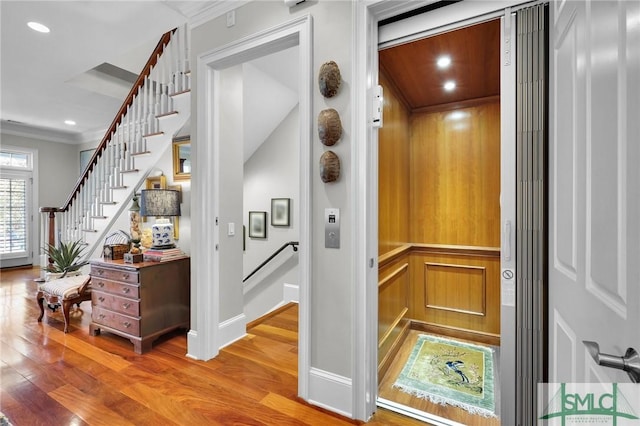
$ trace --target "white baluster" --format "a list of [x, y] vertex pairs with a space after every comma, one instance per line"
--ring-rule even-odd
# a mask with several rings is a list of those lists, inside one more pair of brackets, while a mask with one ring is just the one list
[[157, 61], [155, 71], [155, 95], [154, 102], [155, 100], [154, 109], [154, 115], [159, 116], [161, 113], [161, 101], [160, 103], [161, 96], [160, 73], [160, 57], [158, 54]]

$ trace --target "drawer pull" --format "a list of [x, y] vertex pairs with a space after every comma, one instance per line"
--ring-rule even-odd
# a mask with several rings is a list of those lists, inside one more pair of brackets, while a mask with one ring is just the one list
[[101, 296], [99, 298], [98, 296], [98, 300], [101, 302], [104, 302], [105, 300], [105, 298]]
[[122, 278], [123, 280], [127, 280], [130, 276], [128, 273], [127, 274], [123, 274]]
[[130, 288], [123, 288], [123, 292], [127, 294], [130, 293]]
[[98, 269], [97, 271], [98, 275], [103, 275], [105, 271], [101, 269]]
[[97, 283], [98, 286], [102, 288], [105, 285], [104, 282], [101, 281]]
[[131, 303], [123, 303], [122, 306], [125, 309], [129, 309], [131, 307]]
[[99, 317], [100, 319], [104, 319], [106, 315], [104, 314], [100, 314]]
[[126, 328], [130, 328], [132, 324], [130, 322], [126, 321], [124, 322], [123, 323], [124, 327]]

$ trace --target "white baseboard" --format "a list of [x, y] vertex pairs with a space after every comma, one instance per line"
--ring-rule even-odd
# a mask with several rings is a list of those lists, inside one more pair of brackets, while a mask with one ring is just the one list
[[219, 324], [219, 349], [223, 348], [240, 339], [246, 335], [246, 315], [243, 313], [224, 321]]
[[351, 379], [318, 369], [311, 368], [309, 375], [309, 397], [308, 402], [318, 406], [353, 419], [352, 394], [352, 383]]
[[[187, 335], [187, 350], [190, 351], [195, 350], [193, 349], [199, 348], [198, 336], [197, 331], [193, 330], [189, 330], [188, 334]], [[186, 357], [197, 360], [201, 359], [200, 358], [194, 354], [190, 352], [187, 352]]]
[[299, 303], [299, 285], [294, 284], [283, 283], [283, 300], [284, 304], [291, 302]]

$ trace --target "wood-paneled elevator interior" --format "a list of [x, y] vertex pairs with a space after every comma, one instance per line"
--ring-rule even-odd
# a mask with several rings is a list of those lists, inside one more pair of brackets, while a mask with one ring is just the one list
[[[418, 330], [498, 346], [500, 339], [500, 20], [492, 20], [379, 51], [380, 83], [384, 89], [384, 124], [379, 133], [379, 377], [383, 376], [409, 329]], [[450, 58], [448, 66], [440, 68], [437, 63], [444, 55]], [[446, 82], [454, 82], [455, 88], [449, 91], [443, 88]]]

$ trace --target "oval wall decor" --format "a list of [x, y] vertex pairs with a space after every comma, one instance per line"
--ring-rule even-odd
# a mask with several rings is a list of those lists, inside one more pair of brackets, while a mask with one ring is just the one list
[[333, 61], [329, 61], [321, 66], [319, 74], [319, 86], [321, 94], [325, 97], [329, 98], [335, 96], [341, 84], [341, 77], [338, 65]]
[[342, 132], [342, 127], [340, 117], [338, 113], [335, 109], [330, 108], [321, 111], [318, 117], [318, 129], [320, 141], [326, 146], [332, 146], [341, 138]]
[[340, 161], [338, 156], [332, 151], [327, 151], [323, 153], [320, 159], [320, 172], [321, 178], [324, 183], [334, 182], [339, 178], [340, 174]]

